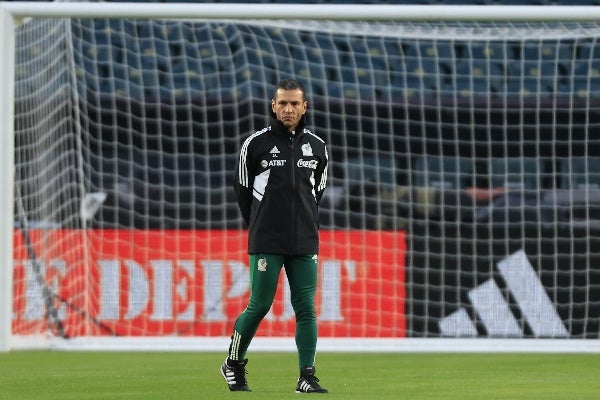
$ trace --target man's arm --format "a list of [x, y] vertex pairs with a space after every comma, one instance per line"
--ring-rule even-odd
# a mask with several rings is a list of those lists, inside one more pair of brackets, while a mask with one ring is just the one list
[[317, 204], [319, 204], [325, 190], [327, 182], [327, 173], [328, 155], [327, 148], [328, 147], [324, 146], [324, 151], [323, 162], [319, 163], [318, 169], [315, 172], [315, 195]]
[[246, 224], [249, 224], [252, 199], [252, 190], [254, 177], [254, 173], [250, 167], [249, 158], [250, 158], [248, 149], [249, 147], [249, 138], [243, 144], [237, 160], [234, 175], [234, 190], [239, 209]]

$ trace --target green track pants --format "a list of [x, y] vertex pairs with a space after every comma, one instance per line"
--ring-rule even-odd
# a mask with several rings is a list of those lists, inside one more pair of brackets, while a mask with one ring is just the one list
[[291, 301], [296, 317], [296, 328], [295, 337], [300, 367], [314, 365], [317, 339], [317, 331], [316, 314], [314, 300], [317, 284], [317, 255], [290, 256], [267, 254], [251, 254], [250, 259], [250, 297], [247, 307], [236, 320], [229, 350], [229, 357], [233, 360], [243, 360], [252, 339], [256, 333], [260, 323], [270, 309], [276, 293], [281, 268], [284, 268], [290, 287]]

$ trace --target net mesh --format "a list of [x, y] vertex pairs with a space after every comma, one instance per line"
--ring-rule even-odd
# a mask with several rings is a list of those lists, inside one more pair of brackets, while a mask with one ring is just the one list
[[[402, 24], [295, 21], [149, 21], [122, 19], [82, 19], [73, 20], [31, 20], [17, 28], [16, 165], [17, 208], [14, 333], [25, 335], [47, 330], [63, 336], [110, 335], [175, 335], [226, 336], [247, 295], [245, 232], [232, 192], [232, 171], [242, 138], [266, 125], [274, 84], [283, 77], [303, 79], [310, 99], [309, 124], [327, 141], [330, 154], [329, 184], [320, 211], [322, 234], [322, 282], [318, 296], [321, 334], [338, 337], [456, 337], [598, 337], [600, 325], [600, 276], [594, 267], [598, 264], [599, 192], [600, 53], [596, 42], [600, 28], [595, 24], [406, 23]], [[259, 334], [269, 336], [293, 335], [293, 314], [283, 289]]]

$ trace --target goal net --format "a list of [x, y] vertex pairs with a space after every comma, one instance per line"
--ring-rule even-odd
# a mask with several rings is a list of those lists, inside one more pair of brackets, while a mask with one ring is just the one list
[[[600, 93], [600, 25], [583, 20], [524, 22], [519, 14], [497, 21], [483, 10], [482, 18], [439, 18], [440, 22], [389, 18], [342, 21], [340, 17], [291, 19], [205, 18], [190, 4], [190, 18], [140, 18], [145, 9], [134, 7], [128, 13], [108, 4], [93, 4], [115, 15], [23, 19], [15, 28], [14, 72], [3, 68], [0, 79], [14, 76], [14, 212], [11, 299], [11, 317], [0, 318], [11, 344], [3, 347], [80, 343], [93, 346], [109, 338], [119, 345], [144, 346], [136, 339], [163, 339], [173, 344], [199, 339], [208, 349], [221, 349], [248, 297], [247, 235], [232, 192], [233, 168], [242, 139], [267, 125], [274, 84], [287, 76], [304, 81], [309, 99], [309, 124], [328, 144], [330, 163], [328, 187], [320, 208], [321, 244], [317, 315], [321, 343], [330, 346], [359, 339], [369, 349], [385, 342], [398, 349], [411, 338], [527, 339], [525, 349], [535, 348], [544, 339], [599, 339], [600, 327]], [[283, 273], [275, 303], [258, 331], [257, 341], [283, 338], [293, 348], [295, 321]]]

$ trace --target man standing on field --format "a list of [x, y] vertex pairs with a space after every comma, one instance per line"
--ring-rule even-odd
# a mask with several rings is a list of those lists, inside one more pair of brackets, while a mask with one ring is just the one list
[[270, 125], [248, 137], [242, 144], [235, 172], [234, 187], [240, 211], [249, 228], [248, 251], [250, 258], [250, 297], [247, 307], [236, 320], [227, 358], [221, 367], [221, 372], [231, 391], [250, 391], [246, 379], [246, 352], [262, 320], [270, 309], [276, 292], [280, 271], [284, 268], [290, 287], [291, 301], [296, 317], [296, 341], [300, 373], [296, 387], [296, 393], [328, 393], [319, 385], [314, 366], [317, 340], [317, 326], [314, 299], [316, 291], [319, 242], [318, 231], [318, 205], [326, 187], [328, 155], [325, 142], [305, 127], [305, 115], [308, 105], [304, 88], [300, 82], [286, 79], [279, 82], [271, 102], [272, 116]]

